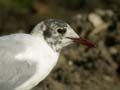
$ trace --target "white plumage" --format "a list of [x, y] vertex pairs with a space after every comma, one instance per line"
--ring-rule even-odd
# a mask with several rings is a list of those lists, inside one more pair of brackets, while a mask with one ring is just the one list
[[31, 34], [25, 34], [21, 33], [17, 34], [13, 34], [0, 37], [0, 90], [29, 90], [31, 89], [44, 79], [50, 72], [56, 64], [57, 61], [61, 50], [64, 47], [74, 42], [81, 43], [82, 43], [91, 47], [93, 46], [92, 44], [84, 39], [80, 38], [79, 37], [68, 24], [60, 20], [51, 19], [40, 22], [38, 25], [36, 25]]
[[56, 52], [54, 52], [46, 42], [40, 38], [36, 36], [32, 36], [27, 34], [15, 34], [11, 35], [0, 37], [0, 74], [0, 90], [28, 90], [32, 88], [32, 87], [36, 85], [42, 80], [46, 77], [53, 67], [56, 64], [57, 60], [59, 54]]

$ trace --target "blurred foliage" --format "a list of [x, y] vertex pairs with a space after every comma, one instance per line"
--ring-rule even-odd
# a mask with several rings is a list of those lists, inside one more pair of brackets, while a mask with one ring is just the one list
[[71, 11], [75, 11], [79, 10], [77, 11], [81, 10], [84, 11], [84, 9], [91, 10], [96, 9], [94, 8], [99, 8], [103, 7], [108, 8], [110, 7], [115, 8], [118, 6], [119, 8], [120, 4], [120, 1], [118, 0], [91, 0], [93, 1], [85, 0], [56, 0], [58, 1], [54, 0], [0, 0], [0, 9], [10, 10], [12, 11], [25, 12], [30, 11], [34, 9], [34, 5], [33, 5], [35, 1], [36, 1], [43, 4], [49, 8], [48, 12], [50, 10], [52, 10], [54, 12], [59, 11], [60, 11], [60, 12], [64, 10], [64, 11], [68, 10]]
[[[74, 9], [72, 10], [77, 9], [78, 9], [83, 6], [86, 1], [87, 0], [64, 0], [64, 3], [62, 0], [58, 0], [58, 2], [57, 2], [59, 6], [66, 7], [64, 8]], [[56, 0], [54, 0], [54, 1], [55, 1]]]
[[21, 12], [28, 11], [31, 6], [31, 4], [30, 0], [0, 0], [0, 8], [3, 9], [8, 10], [12, 10]]

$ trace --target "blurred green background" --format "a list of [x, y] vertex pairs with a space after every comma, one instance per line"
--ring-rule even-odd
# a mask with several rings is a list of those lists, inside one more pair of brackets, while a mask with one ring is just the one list
[[81, 45], [80, 46], [76, 45], [72, 45], [65, 48], [63, 50], [59, 59], [59, 62], [51, 73], [46, 79], [33, 89], [31, 90], [120, 90], [120, 1], [118, 0], [0, 0], [0, 36], [4, 35], [18, 32], [29, 33], [36, 24], [42, 20], [43, 20], [47, 18], [54, 18], [61, 19], [69, 23], [76, 32], [81, 36], [89, 39], [94, 43], [96, 44], [96, 48], [92, 49], [87, 48]]

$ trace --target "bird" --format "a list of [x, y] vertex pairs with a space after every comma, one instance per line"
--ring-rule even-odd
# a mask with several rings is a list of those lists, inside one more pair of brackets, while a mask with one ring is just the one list
[[60, 53], [62, 49], [63, 48], [69, 45], [74, 43], [81, 44], [88, 46], [90, 48], [94, 47], [94, 44], [87, 40], [81, 37], [77, 34], [75, 32], [70, 25], [62, 20], [56, 19], [47, 19], [38, 23], [33, 29], [30, 34], [26, 33], [18, 33], [7, 35], [1, 36], [0, 39], [0, 84], [0, 90], [30, 90], [44, 80], [52, 70], [56, 64], [58, 60]]

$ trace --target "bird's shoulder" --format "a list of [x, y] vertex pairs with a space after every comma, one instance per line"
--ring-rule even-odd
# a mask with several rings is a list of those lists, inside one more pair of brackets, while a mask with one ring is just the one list
[[28, 34], [20, 33], [16, 33], [18, 34], [13, 34], [2, 36], [0, 38], [0, 42], [1, 44], [0, 45], [8, 43], [10, 44], [18, 42], [22, 42], [20, 43], [24, 42], [27, 42], [28, 40], [28, 42], [32, 40], [33, 40], [33, 39], [32, 35]]
[[[29, 55], [31, 52], [27, 51], [27, 47], [29, 48], [28, 44], [31, 44], [34, 40], [32, 39], [34, 39], [31, 35], [25, 34], [13, 34], [11, 35], [1, 36], [0, 39], [0, 68], [0, 90], [12, 90], [17, 86], [21, 85], [22, 83], [26, 81], [35, 74], [36, 70], [36, 65], [38, 65], [34, 62], [27, 62], [31, 59], [29, 58], [24, 58], [27, 56], [29, 57]], [[28, 54], [26, 54], [27, 52]], [[21, 58], [18, 58], [19, 57]]]
[[[28, 34], [25, 34], [21, 33], [19, 34], [14, 34], [3, 36], [0, 37], [0, 57], [3, 57], [3, 59], [0, 59], [0, 61], [4, 59], [6, 60], [9, 56], [9, 60], [11, 60], [10, 57], [13, 58], [15, 58], [17, 56], [24, 57], [22, 56], [27, 57], [29, 54], [29, 57], [32, 53], [32, 51], [35, 51], [34, 53], [36, 52], [35, 50], [39, 49], [38, 46], [39, 43], [42, 43], [39, 41], [34, 37]], [[24, 59], [26, 58], [21, 58]], [[17, 60], [16, 58], [15, 60]]]
[[13, 56], [17, 55], [21, 57], [22, 55], [22, 58], [26, 57], [30, 59], [30, 58], [37, 57], [46, 57], [47, 55], [54, 56], [56, 55], [56, 51], [55, 53], [50, 46], [45, 42], [47, 41], [41, 40], [41, 38], [33, 36], [29, 34], [20, 33], [18, 34], [14, 34], [3, 36], [0, 37], [0, 56], [2, 56], [6, 58], [6, 57]]
[[13, 49], [11, 48], [17, 49], [19, 47], [23, 47], [27, 46], [28, 47], [32, 45], [38, 43], [36, 44], [40, 43], [39, 44], [41, 43], [40, 39], [38, 39], [35, 37], [29, 34], [19, 33], [18, 34], [14, 34], [2, 36], [0, 38], [0, 48], [5, 48], [3, 49], [7, 48], [9, 51], [8, 47], [9, 48]]

